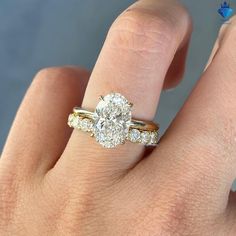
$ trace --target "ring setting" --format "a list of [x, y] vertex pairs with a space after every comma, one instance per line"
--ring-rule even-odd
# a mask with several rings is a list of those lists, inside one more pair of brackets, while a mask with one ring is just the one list
[[132, 119], [132, 111], [133, 104], [128, 101], [124, 96], [119, 93], [111, 93], [105, 96], [101, 96], [99, 101], [94, 112], [91, 112], [78, 107], [73, 108], [73, 113], [69, 115], [68, 121], [68, 125], [73, 128], [86, 132], [90, 132], [92, 137], [93, 135], [97, 142], [106, 148], [113, 148], [121, 144], [123, 144], [128, 140], [134, 143], [140, 143], [149, 146], [149, 145], [153, 146], [157, 145], [158, 139], [158, 134], [159, 126], [152, 122], [141, 121]]

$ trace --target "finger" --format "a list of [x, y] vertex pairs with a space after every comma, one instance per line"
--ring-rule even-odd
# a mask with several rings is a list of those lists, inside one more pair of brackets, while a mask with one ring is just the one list
[[67, 115], [75, 103], [80, 103], [82, 100], [88, 77], [88, 73], [84, 70], [73, 67], [62, 67], [60, 68], [52, 68], [44, 69], [37, 74], [22, 103], [17, 114], [8, 138], [2, 156], [3, 161], [7, 162], [21, 172], [24, 171], [25, 175], [33, 173], [38, 170], [42, 171], [51, 167], [63, 151], [71, 133], [66, 124], [67, 119]]
[[[132, 112], [135, 118], [147, 120], [153, 120], [164, 80], [166, 74], [178, 48], [183, 48], [188, 41], [190, 30], [190, 20], [189, 16], [183, 7], [176, 1], [165, 1], [143, 0], [136, 3], [118, 17], [112, 26], [109, 32], [105, 43], [90, 79], [83, 102], [83, 107], [89, 110], [94, 110], [98, 102], [99, 95], [106, 95], [112, 91], [121, 93], [131, 102], [134, 104]], [[65, 151], [57, 165], [58, 169], [65, 171], [69, 174], [78, 176], [79, 170], [82, 166], [91, 164], [96, 171], [99, 172], [96, 168], [101, 168], [103, 173], [108, 171], [121, 173], [135, 164], [142, 156], [144, 149], [142, 145], [127, 143], [114, 149], [105, 149], [87, 134], [80, 132], [74, 131]]]
[[[209, 214], [224, 211], [227, 205], [229, 192], [236, 174], [236, 147], [235, 143], [236, 139], [236, 95], [235, 91], [236, 83], [235, 77], [236, 71], [236, 49], [235, 45], [236, 33], [236, 18], [227, 27], [223, 35], [221, 31], [218, 49], [212, 61], [199, 81], [190, 96], [163, 138], [160, 143], [160, 147], [158, 151], [154, 151], [153, 156], [147, 160], [143, 171], [147, 168], [155, 168], [159, 180], [169, 176], [174, 177], [167, 180], [175, 184], [174, 190], [180, 194], [185, 194], [187, 191], [192, 200], [190, 204], [198, 214], [204, 213], [207, 204]], [[159, 156], [158, 160], [154, 157]], [[183, 196], [179, 195], [180, 199]], [[195, 207], [198, 203], [198, 208]], [[164, 154], [160, 156], [163, 151]]]
[[165, 78], [164, 82], [163, 89], [170, 89], [176, 87], [179, 83], [183, 77], [184, 73], [185, 64], [188, 50], [189, 44], [189, 42], [183, 44], [184, 46], [178, 49], [170, 66]]
[[209, 58], [206, 66], [205, 69], [206, 70], [213, 60], [219, 48], [220, 42], [221, 42], [224, 35], [225, 35], [225, 31], [227, 30], [227, 24], [225, 24], [227, 23], [223, 24], [221, 28], [217, 39], [212, 50], [211, 54]]

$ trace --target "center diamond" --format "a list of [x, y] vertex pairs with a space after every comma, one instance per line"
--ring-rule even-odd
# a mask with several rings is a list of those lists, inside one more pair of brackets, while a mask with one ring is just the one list
[[93, 131], [96, 139], [101, 145], [107, 148], [112, 148], [118, 145], [123, 143], [127, 137], [131, 120], [131, 105], [125, 97], [118, 93], [111, 93], [102, 98], [98, 104], [95, 111], [94, 116], [94, 127]]

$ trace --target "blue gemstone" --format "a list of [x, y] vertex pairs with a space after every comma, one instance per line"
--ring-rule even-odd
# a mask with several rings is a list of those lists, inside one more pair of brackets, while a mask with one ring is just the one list
[[229, 18], [232, 14], [233, 13], [233, 9], [229, 7], [231, 6], [226, 2], [224, 2], [218, 10], [218, 13], [225, 19]]

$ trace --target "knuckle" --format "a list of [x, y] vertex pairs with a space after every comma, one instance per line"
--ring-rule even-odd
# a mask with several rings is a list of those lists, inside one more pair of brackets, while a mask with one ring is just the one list
[[36, 75], [34, 79], [33, 83], [42, 86], [47, 86], [55, 83], [55, 80], [60, 80], [60, 78], [64, 77], [65, 73], [68, 74], [68, 69], [64, 67], [48, 67], [50, 68], [45, 68], [40, 70]]
[[[82, 230], [85, 229], [87, 224], [93, 222], [95, 217], [98, 213], [99, 205], [100, 200], [98, 200], [99, 197], [95, 195], [100, 195], [99, 191], [94, 194], [94, 188], [89, 186], [81, 181], [80, 184], [81, 188], [76, 190], [70, 187], [74, 185], [74, 183], [70, 183], [66, 184], [65, 180], [63, 178], [55, 183], [54, 179], [48, 178], [48, 177], [43, 181], [47, 181], [43, 185], [47, 192], [54, 192], [49, 198], [51, 202], [57, 202], [58, 204], [56, 208], [53, 207], [54, 215], [56, 215], [57, 222], [56, 225], [63, 225], [63, 230], [66, 235], [70, 235], [74, 232], [79, 228]], [[60, 192], [64, 192], [64, 196], [60, 196]], [[62, 186], [61, 182], [65, 183]], [[58, 201], [60, 197], [60, 204]]]
[[110, 42], [109, 46], [112, 47], [136, 52], [143, 53], [141, 52], [151, 54], [149, 53], [164, 52], [172, 40], [172, 31], [173, 25], [170, 21], [163, 17], [148, 13], [144, 11], [136, 9], [131, 9], [125, 12], [118, 17], [113, 24], [108, 34], [108, 37]]
[[60, 89], [61, 87], [65, 88], [69, 88], [80, 85], [82, 81], [83, 82], [82, 84], [86, 83], [88, 76], [89, 78], [89, 73], [86, 69], [70, 66], [64, 66], [60, 67], [52, 67], [41, 69], [36, 75], [32, 84], [34, 86], [38, 88], [42, 88], [51, 89], [53, 91], [58, 88]]
[[187, 231], [187, 223], [184, 219], [184, 217], [182, 213], [182, 206], [177, 205], [173, 205], [170, 207], [159, 206], [155, 205], [154, 207], [153, 205], [148, 207], [150, 207], [150, 213], [148, 214], [139, 216], [136, 220], [134, 224], [130, 224], [132, 225], [132, 229], [130, 229], [131, 232], [133, 228], [137, 228], [136, 229], [137, 232], [147, 230], [148, 228], [148, 232], [152, 235], [185, 235], [184, 232]]
[[158, 216], [155, 216], [159, 219], [157, 219], [158, 225], [158, 230], [162, 233], [170, 234], [171, 236], [174, 232], [178, 232], [181, 236], [185, 230], [186, 232], [188, 227], [190, 223], [187, 218], [187, 214], [186, 212], [188, 207], [185, 201], [181, 199], [173, 198], [174, 199], [166, 198], [169, 200], [158, 201], [157, 205], [153, 207], [156, 208]]
[[[147, 205], [147, 211], [148, 213], [138, 218], [142, 221], [137, 223], [142, 228], [146, 226], [154, 232], [157, 231], [161, 235], [189, 235], [188, 232], [195, 232], [194, 236], [195, 235], [200, 235], [199, 232], [200, 228], [196, 227], [205, 222], [209, 222], [210, 216], [206, 214], [204, 216], [204, 209], [200, 207], [202, 203], [202, 196], [203, 192], [200, 190], [196, 190], [193, 185], [191, 188], [188, 183], [180, 178], [178, 180], [176, 177], [177, 182], [173, 181], [166, 183], [165, 189], [159, 190], [154, 190], [153, 194], [151, 198], [150, 204]], [[199, 220], [199, 215], [203, 216]], [[192, 179], [194, 177], [188, 177]]]

